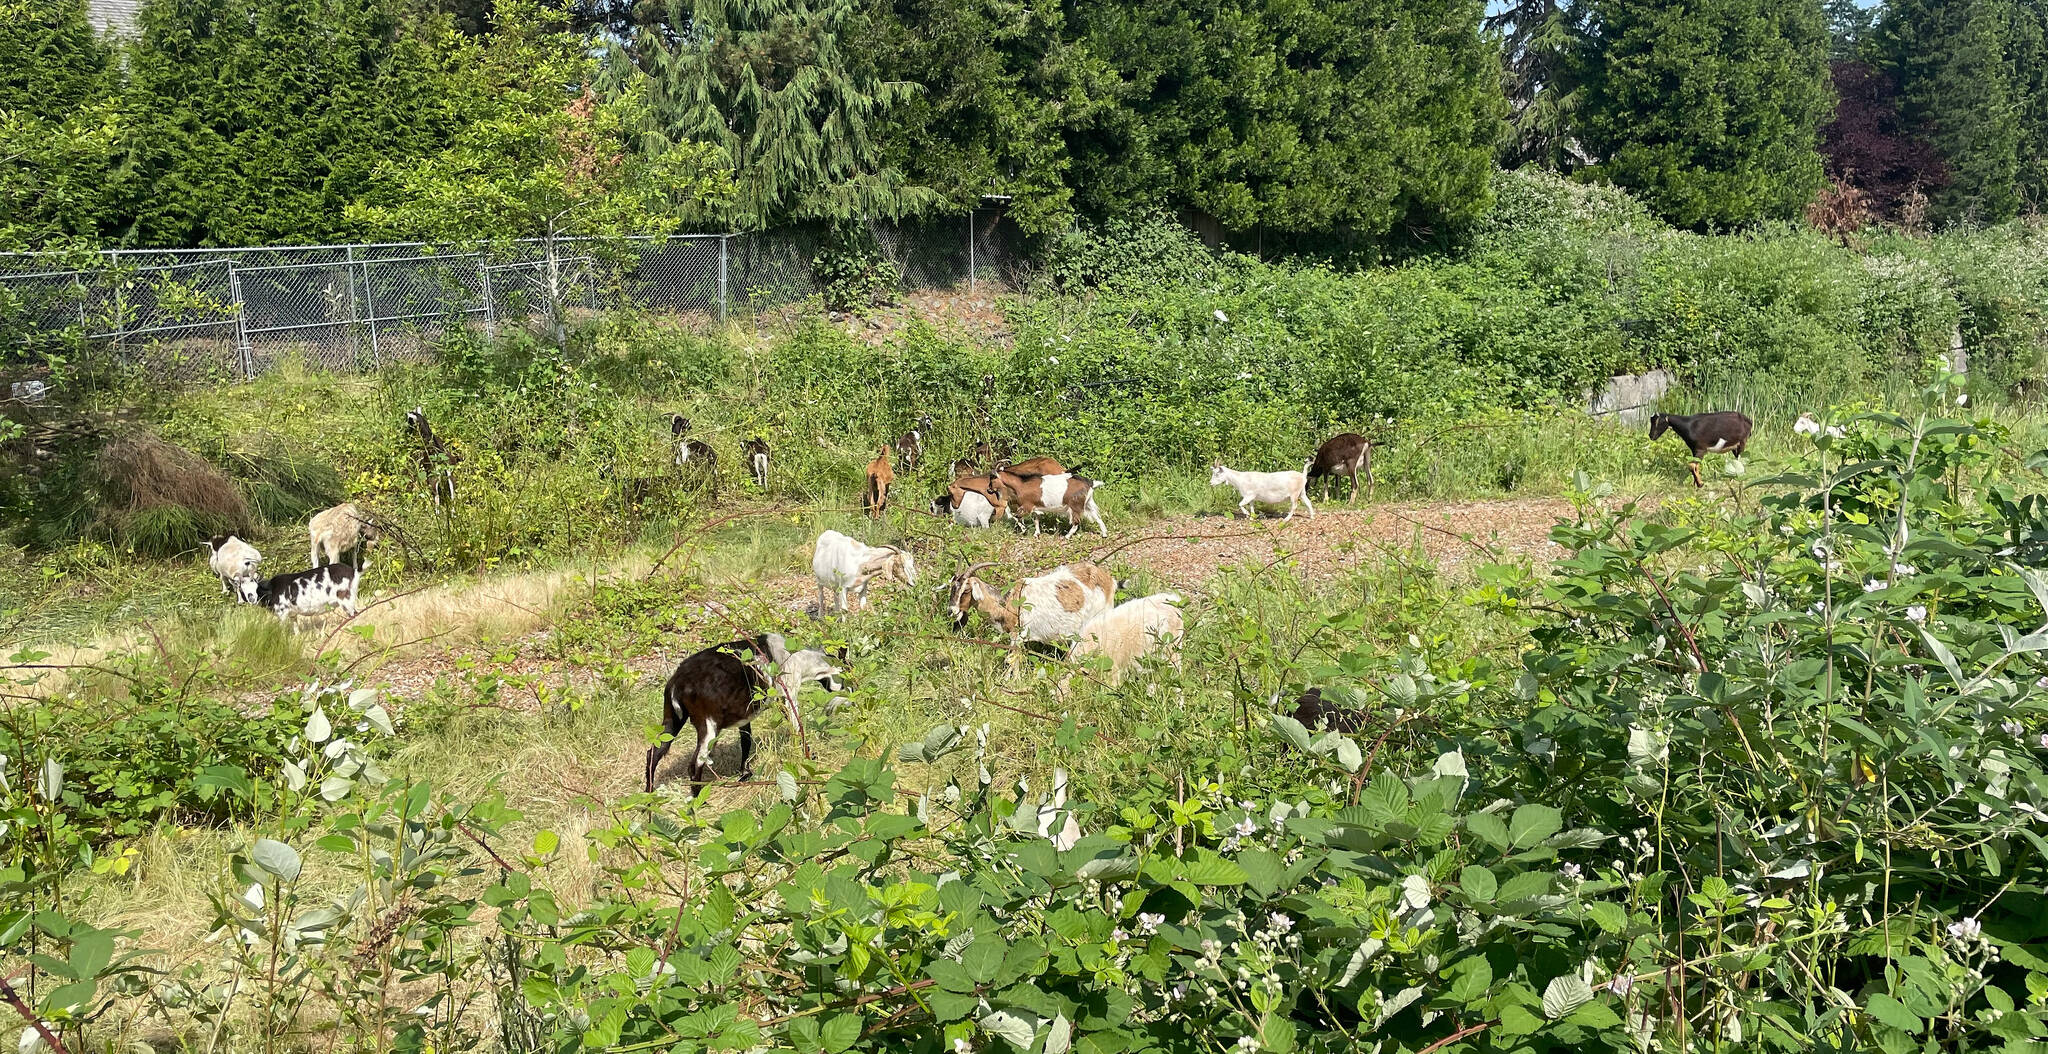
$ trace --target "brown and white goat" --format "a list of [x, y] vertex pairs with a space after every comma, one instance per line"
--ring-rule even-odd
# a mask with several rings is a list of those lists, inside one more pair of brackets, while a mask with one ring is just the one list
[[1014, 644], [1075, 640], [1086, 624], [1114, 607], [1117, 582], [1108, 570], [1090, 562], [1078, 562], [1057, 567], [1045, 574], [1021, 579], [1006, 595], [978, 577], [978, 572], [996, 565], [980, 562], [962, 570], [949, 583], [949, 612], [956, 628], [964, 627], [972, 613], [979, 611], [1012, 637]]
[[698, 785], [711, 770], [710, 750], [722, 728], [739, 727], [741, 778], [749, 776], [753, 744], [750, 724], [761, 709], [764, 694], [773, 689], [791, 714], [795, 712], [797, 692], [804, 682], [816, 680], [836, 692], [838, 670], [820, 650], [789, 652], [781, 635], [769, 635], [729, 642], [701, 650], [681, 661], [665, 685], [663, 700], [663, 736], [646, 754], [645, 789], [653, 791], [658, 767], [685, 724], [696, 730], [696, 743], [689, 760], [688, 775]]
[[929, 434], [932, 428], [932, 418], [928, 415], [923, 415], [918, 419], [913, 428], [894, 442], [894, 447], [898, 455], [898, 464], [906, 471], [915, 471], [921, 462]]
[[868, 516], [872, 519], [879, 519], [886, 511], [889, 488], [893, 482], [894, 474], [891, 464], [891, 448], [887, 443], [881, 447], [880, 454], [866, 466], [866, 488], [864, 494], [864, 503]]
[[1649, 437], [1654, 441], [1667, 431], [1675, 432], [1688, 447], [1694, 459], [1689, 468], [1696, 486], [1703, 486], [1699, 473], [1698, 459], [1707, 453], [1727, 453], [1735, 457], [1740, 457], [1752, 432], [1752, 421], [1746, 415], [1731, 411], [1719, 411], [1690, 415], [1655, 414], [1651, 417]]
[[1356, 502], [1358, 487], [1358, 477], [1362, 471], [1367, 478], [1369, 501], [1374, 483], [1372, 464], [1373, 443], [1358, 433], [1342, 433], [1327, 440], [1318, 448], [1305, 470], [1308, 479], [1324, 478], [1324, 499], [1328, 501], [1335, 478], [1348, 475], [1350, 482], [1349, 502]]
[[1162, 654], [1177, 666], [1180, 660], [1179, 650], [1185, 631], [1179, 605], [1184, 601], [1179, 594], [1167, 592], [1130, 600], [1095, 618], [1085, 626], [1070, 653], [1070, 660], [1077, 661], [1094, 657], [1108, 658], [1111, 666], [1113, 683], [1119, 683], [1138, 659], [1156, 653]]
[[1027, 516], [1031, 518], [1035, 534], [1040, 532], [1040, 517], [1048, 512], [1064, 516], [1071, 525], [1066, 536], [1073, 536], [1087, 520], [1094, 522], [1101, 534], [1106, 537], [1106, 527], [1093, 497], [1100, 483], [1065, 472], [1039, 476], [1027, 476], [1005, 469], [992, 474], [997, 492], [1006, 504], [1009, 519], [1020, 522]]
[[209, 566], [221, 581], [225, 593], [247, 602], [255, 602], [259, 574], [258, 570], [263, 558], [259, 551], [234, 534], [213, 536], [207, 543], [210, 553]]
[[1021, 462], [1012, 463], [1007, 459], [998, 460], [995, 464], [996, 470], [1019, 476], [1028, 477], [1067, 473], [1072, 470], [1054, 458], [1041, 456], [1027, 459]]

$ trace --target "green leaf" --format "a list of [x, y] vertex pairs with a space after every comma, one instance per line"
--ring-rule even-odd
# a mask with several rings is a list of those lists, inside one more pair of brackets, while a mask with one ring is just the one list
[[416, 819], [428, 803], [431, 793], [431, 785], [426, 782], [419, 782], [408, 787], [404, 805], [404, 816], [408, 819]]
[[1285, 866], [1282, 858], [1275, 854], [1264, 850], [1253, 850], [1240, 853], [1236, 863], [1245, 873], [1247, 883], [1260, 897], [1270, 897], [1278, 890], [1285, 873]]
[[1311, 739], [1306, 728], [1291, 717], [1275, 714], [1271, 719], [1270, 723], [1272, 730], [1295, 749], [1305, 754], [1311, 753]]
[[1004, 958], [1005, 946], [1001, 940], [991, 936], [977, 939], [963, 954], [961, 965], [970, 977], [979, 984], [986, 984], [995, 978]]
[[1210, 851], [1197, 849], [1183, 863], [1186, 880], [1198, 886], [1227, 886], [1246, 884], [1248, 875], [1239, 865]]
[[1466, 830], [1496, 848], [1506, 848], [1510, 843], [1508, 829], [1498, 816], [1492, 813], [1474, 813], [1465, 817]]
[[1020, 1016], [999, 1010], [984, 1016], [978, 1022], [981, 1028], [991, 1035], [999, 1037], [1019, 1051], [1029, 1051], [1034, 1039], [1035, 1028], [1032, 1022]]
[[1553, 978], [1546, 988], [1542, 1000], [1542, 1007], [1545, 1017], [1556, 1020], [1565, 1016], [1591, 1000], [1593, 996], [1590, 986], [1575, 973]]
[[1505, 1035], [1510, 1036], [1531, 1034], [1543, 1028], [1544, 1024], [1543, 1020], [1518, 1003], [1502, 1007], [1499, 1013], [1499, 1030]]
[[1498, 890], [1498, 882], [1496, 876], [1487, 868], [1475, 865], [1464, 867], [1460, 875], [1459, 884], [1462, 891], [1472, 900], [1482, 903], [1489, 903], [1494, 900]]
[[863, 1020], [859, 1012], [848, 1012], [834, 1015], [825, 1021], [820, 1033], [820, 1039], [824, 1050], [831, 1054], [838, 1054], [851, 1048], [861, 1036]]
[[554, 853], [559, 846], [559, 837], [554, 831], [544, 829], [536, 833], [533, 843], [533, 853], [543, 856]]
[[1558, 832], [1562, 826], [1561, 813], [1553, 807], [1534, 803], [1522, 805], [1515, 809], [1508, 826], [1511, 846], [1516, 849], [1526, 849], [1534, 846]]
[[261, 869], [282, 881], [289, 882], [296, 880], [300, 873], [302, 864], [299, 854], [290, 845], [267, 838], [259, 838], [253, 847], [252, 860]]
[[1587, 904], [1588, 914], [1599, 927], [1606, 932], [1619, 934], [1627, 930], [1628, 914], [1625, 907], [1616, 903], [1603, 901]]
[[1063, 1014], [1056, 1014], [1048, 1028], [1042, 1054], [1067, 1054], [1072, 1044], [1072, 1022]]
[[311, 744], [318, 745], [327, 741], [332, 733], [331, 724], [323, 708], [316, 708], [309, 717], [304, 728], [305, 739]]
[[1895, 998], [1883, 993], [1875, 993], [1869, 999], [1865, 1007], [1872, 1017], [1893, 1028], [1912, 1034], [1918, 1034], [1923, 1027], [1923, 1022]]
[[353, 785], [353, 781], [346, 777], [330, 774], [322, 780], [319, 789], [320, 798], [330, 802], [337, 801], [348, 795]]

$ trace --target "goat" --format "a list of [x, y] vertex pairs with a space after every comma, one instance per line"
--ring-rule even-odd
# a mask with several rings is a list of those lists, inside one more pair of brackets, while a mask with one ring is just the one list
[[1372, 467], [1372, 442], [1357, 433], [1343, 433], [1326, 441], [1320, 446], [1304, 471], [1308, 479], [1323, 478], [1325, 482], [1324, 495], [1328, 501], [1333, 482], [1337, 477], [1348, 475], [1350, 479], [1350, 492], [1347, 502], [1356, 502], [1360, 471], [1367, 477], [1369, 501], [1374, 481]]
[[1321, 730], [1355, 733], [1362, 730], [1366, 724], [1365, 715], [1356, 711], [1344, 709], [1324, 700], [1320, 687], [1310, 687], [1297, 699], [1292, 718], [1310, 732]]
[[964, 476], [981, 474], [982, 470], [979, 462], [971, 458], [964, 457], [954, 460], [949, 466], [949, 474], [956, 478]]
[[949, 585], [949, 609], [956, 629], [964, 627], [973, 611], [980, 611], [1013, 637], [1015, 645], [1076, 639], [1088, 623], [1112, 609], [1118, 584], [1109, 571], [1093, 563], [1079, 562], [1058, 567], [1042, 575], [1024, 578], [1005, 596], [976, 576], [982, 569], [996, 566], [990, 563], [974, 564], [954, 576]]
[[1070, 468], [1064, 465], [1054, 458], [1041, 456], [1027, 459], [1022, 462], [1012, 463], [1006, 458], [994, 462], [994, 469], [1023, 477], [1043, 476], [1071, 472]]
[[674, 443], [674, 465], [680, 469], [686, 469], [694, 466], [700, 474], [700, 479], [709, 484], [713, 497], [717, 497], [717, 455], [714, 449], [704, 442], [687, 436], [692, 426], [691, 418], [670, 414], [672, 436]]
[[233, 534], [210, 537], [207, 543], [210, 553], [209, 566], [220, 579], [224, 592], [245, 602], [254, 602], [259, 566], [263, 558], [256, 549]]
[[756, 436], [742, 442], [742, 450], [745, 455], [757, 487], [765, 491], [767, 487], [767, 480], [770, 462], [770, 447], [763, 438]]
[[934, 503], [935, 509], [942, 501], [953, 522], [963, 527], [986, 528], [1002, 515], [1003, 505], [998, 501], [992, 501], [983, 491], [969, 489], [956, 492], [950, 491]]
[[[914, 556], [906, 550], [891, 546], [870, 547], [835, 530], [827, 530], [818, 537], [814, 549], [813, 569], [818, 591], [819, 614], [829, 611], [846, 612], [849, 591], [865, 607], [869, 588], [876, 579], [899, 581], [906, 585], [916, 585], [916, 570]], [[827, 592], [834, 595], [837, 604], [827, 608]]]
[[870, 519], [879, 519], [886, 511], [889, 487], [893, 482], [894, 474], [890, 464], [890, 445], [884, 444], [878, 457], [866, 466], [866, 489], [864, 493], [864, 505]]
[[644, 476], [623, 477], [619, 475], [615, 463], [608, 460], [601, 465], [598, 471], [599, 480], [609, 485], [617, 494], [623, 510], [629, 511], [645, 504], [653, 497], [660, 485], [660, 480]]
[[789, 652], [781, 635], [769, 634], [706, 648], [682, 660], [666, 683], [663, 698], [663, 735], [646, 753], [645, 790], [653, 792], [658, 767], [685, 723], [693, 726], [698, 736], [689, 764], [689, 779], [700, 786], [710, 768], [710, 750], [722, 728], [740, 727], [741, 779], [749, 777], [753, 743], [750, 723], [760, 711], [763, 693], [772, 686], [761, 665], [774, 665], [773, 686], [793, 711], [797, 691], [805, 681], [819, 680], [831, 691], [838, 691], [836, 676], [842, 671], [833, 666], [821, 650]]
[[1130, 600], [1093, 619], [1084, 626], [1068, 657], [1074, 661], [1097, 656], [1109, 658], [1112, 670], [1112, 683], [1120, 683], [1124, 674], [1138, 659], [1154, 652], [1162, 652], [1178, 666], [1179, 647], [1184, 634], [1184, 624], [1178, 605], [1184, 601], [1179, 594], [1167, 592]]
[[1291, 520], [1298, 505], [1308, 508], [1309, 517], [1313, 520], [1315, 513], [1306, 493], [1307, 465], [1301, 471], [1267, 472], [1239, 472], [1218, 463], [1212, 466], [1211, 486], [1229, 484], [1239, 493], [1238, 510], [1249, 519], [1254, 513], [1253, 502], [1276, 504], [1285, 500], [1289, 506], [1285, 520]]
[[1706, 453], [1727, 453], [1740, 458], [1751, 434], [1752, 422], [1746, 415], [1731, 411], [1718, 411], [1692, 415], [1655, 414], [1651, 417], [1649, 436], [1653, 441], [1668, 431], [1675, 432], [1688, 447], [1694, 459], [1690, 467], [1696, 487], [1703, 486], [1699, 473], [1698, 459]]
[[433, 431], [421, 407], [416, 407], [406, 414], [407, 426], [417, 434], [421, 443], [418, 459], [424, 476], [428, 483], [434, 503], [439, 506], [445, 501], [452, 504], [455, 499], [455, 488], [452, 476], [452, 465], [462, 460], [460, 453], [448, 447]]
[[367, 571], [367, 558], [370, 547], [381, 540], [381, 530], [352, 503], [344, 503], [315, 514], [309, 521], [310, 566], [318, 567], [326, 563], [339, 563], [344, 553], [353, 553], [358, 567]]
[[1068, 519], [1071, 528], [1065, 534], [1070, 537], [1088, 520], [1092, 520], [1106, 538], [1106, 528], [1094, 499], [1095, 492], [1102, 484], [1065, 472], [1040, 476], [1023, 476], [1005, 469], [992, 474], [996, 492], [1008, 506], [1007, 517], [1019, 523], [1026, 514], [1031, 517], [1035, 534], [1040, 533], [1040, 518], [1045, 512], [1056, 510]]
[[922, 415], [913, 428], [895, 441], [893, 445], [898, 455], [898, 464], [906, 471], [915, 471], [921, 461], [924, 451], [926, 434], [932, 429], [932, 418], [928, 415]]
[[332, 607], [338, 607], [347, 615], [353, 617], [358, 611], [360, 568], [339, 562], [326, 564], [306, 571], [276, 575], [255, 585], [253, 602], [272, 611], [288, 624], [294, 616], [320, 615]]

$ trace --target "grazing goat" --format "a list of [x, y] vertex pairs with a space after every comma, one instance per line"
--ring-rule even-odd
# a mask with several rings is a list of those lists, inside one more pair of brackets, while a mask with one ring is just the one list
[[1347, 502], [1356, 502], [1359, 476], [1362, 470], [1367, 479], [1369, 500], [1374, 482], [1372, 467], [1372, 442], [1357, 433], [1343, 433], [1323, 442], [1304, 471], [1309, 479], [1324, 478], [1324, 499], [1329, 500], [1330, 490], [1336, 478], [1348, 475], [1350, 479], [1350, 492]]
[[1040, 533], [1041, 517], [1046, 511], [1064, 515], [1070, 525], [1066, 535], [1073, 536], [1087, 520], [1094, 522], [1101, 534], [1106, 537], [1106, 528], [1093, 496], [1102, 484], [1064, 472], [1040, 476], [1024, 476], [1005, 469], [992, 474], [997, 493], [1008, 507], [1007, 516], [1018, 523], [1027, 515], [1031, 518], [1035, 534]]
[[209, 566], [219, 578], [226, 594], [239, 598], [245, 602], [254, 602], [257, 588], [258, 568], [263, 558], [255, 548], [233, 534], [213, 536], [207, 543], [210, 551]]
[[645, 789], [653, 792], [658, 767], [685, 723], [695, 728], [697, 739], [688, 767], [690, 780], [701, 785], [709, 769], [711, 748], [722, 728], [740, 728], [741, 779], [751, 775], [752, 734], [751, 723], [761, 708], [763, 694], [772, 686], [761, 668], [771, 663], [775, 670], [773, 687], [793, 711], [798, 690], [806, 681], [819, 680], [831, 691], [838, 691], [836, 676], [840, 671], [818, 649], [790, 653], [780, 634], [767, 635], [708, 647], [682, 660], [666, 683], [663, 700], [663, 736], [646, 754]]
[[1739, 412], [1720, 411], [1691, 415], [1656, 414], [1651, 417], [1649, 436], [1653, 441], [1668, 431], [1675, 432], [1688, 447], [1694, 458], [1690, 468], [1696, 486], [1703, 486], [1699, 473], [1698, 459], [1707, 453], [1728, 453], [1736, 457], [1741, 456], [1752, 430], [1752, 420]]
[[742, 449], [757, 487], [765, 491], [767, 487], [767, 481], [770, 462], [770, 449], [765, 439], [756, 436], [742, 442]]
[[700, 480], [709, 484], [713, 497], [717, 496], [717, 454], [708, 444], [687, 435], [693, 425], [690, 418], [671, 414], [671, 429], [674, 442], [674, 464], [680, 469], [696, 468], [700, 475]]
[[956, 524], [964, 527], [987, 528], [1002, 515], [1002, 505], [997, 501], [992, 501], [983, 491], [969, 489], [956, 492], [958, 496], [956, 500], [954, 491], [950, 491], [940, 499], [934, 502], [935, 508], [942, 502]]
[[878, 519], [885, 513], [888, 499], [888, 489], [893, 482], [894, 474], [890, 464], [890, 445], [884, 444], [878, 457], [866, 466], [866, 488], [864, 494], [864, 503], [868, 516], [872, 519]]
[[922, 459], [926, 442], [926, 437], [932, 428], [932, 418], [928, 415], [922, 415], [913, 428], [894, 442], [894, 448], [898, 455], [898, 464], [906, 471], [915, 471]]
[[1070, 659], [1075, 661], [1096, 656], [1108, 657], [1112, 668], [1112, 683], [1120, 683], [1124, 674], [1138, 659], [1154, 652], [1161, 652], [1177, 665], [1184, 624], [1178, 607], [1183, 601], [1179, 594], [1167, 592], [1130, 600], [1093, 619], [1082, 628], [1079, 639], [1070, 651]]
[[[827, 530], [818, 537], [814, 549], [813, 569], [818, 591], [818, 608], [821, 615], [828, 611], [846, 612], [849, 592], [865, 607], [869, 588], [876, 579], [898, 581], [906, 585], [916, 585], [916, 570], [914, 556], [906, 550], [891, 546], [870, 547], [835, 530]], [[832, 595], [834, 603], [828, 608], [828, 594]]]
[[348, 616], [356, 615], [360, 569], [346, 563], [330, 563], [305, 571], [277, 575], [256, 584], [253, 602], [272, 611], [288, 624], [296, 616], [318, 615], [337, 606]]
[[452, 475], [452, 465], [462, 460], [460, 453], [448, 447], [433, 431], [421, 407], [416, 407], [406, 414], [407, 426], [417, 434], [421, 444], [418, 459], [435, 504], [452, 503], [455, 499], [455, 487]]
[[996, 566], [990, 563], [977, 563], [956, 574], [949, 584], [949, 610], [956, 628], [964, 627], [973, 611], [979, 611], [1012, 636], [1015, 645], [1077, 639], [1085, 625], [1113, 608], [1117, 583], [1109, 571], [1093, 563], [1076, 562], [1018, 582], [1006, 596], [976, 576], [982, 569]]
[[343, 554], [353, 553], [358, 568], [367, 570], [368, 550], [382, 538], [380, 529], [352, 503], [343, 503], [316, 514], [309, 520], [310, 566], [341, 562]]
[[1248, 518], [1254, 515], [1253, 502], [1276, 504], [1285, 501], [1289, 506], [1285, 520], [1291, 520], [1298, 505], [1307, 508], [1311, 520], [1316, 514], [1306, 492], [1307, 470], [1279, 472], [1242, 472], [1230, 469], [1219, 463], [1212, 466], [1211, 486], [1229, 484], [1239, 493], [1238, 510]]

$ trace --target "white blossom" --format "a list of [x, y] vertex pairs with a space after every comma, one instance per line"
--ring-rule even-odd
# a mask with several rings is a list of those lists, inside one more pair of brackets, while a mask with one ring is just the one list
[[1871, 579], [1866, 582], [1863, 588], [1866, 593], [1878, 591], [1885, 588], [1885, 584], [1879, 580]]
[[953, 1041], [953, 1049], [956, 1054], [967, 1054], [972, 1050], [971, 1045], [965, 1037], [957, 1038]]
[[1048, 361], [1050, 365], [1056, 366], [1059, 365], [1059, 359], [1056, 357], [1049, 357]]
[[1907, 606], [1905, 613], [1910, 620], [1917, 623], [1924, 623], [1928, 616], [1927, 608], [1923, 605], [1916, 604]]
[[1582, 867], [1575, 863], [1565, 863], [1560, 869], [1560, 876], [1569, 881], [1579, 881], [1582, 876]]
[[2000, 724], [2001, 730], [2017, 738], [2023, 734], [2023, 726], [2017, 721], [2007, 721]]
[[1981, 922], [1974, 915], [1951, 924], [1947, 928], [1948, 934], [1960, 940], [1974, 940], [1980, 937], [1982, 932]]
[[1959, 407], [1963, 407], [1968, 405], [1968, 397], [1967, 393], [1958, 393], [1955, 400], [1955, 404]]
[[1160, 913], [1141, 913], [1137, 917], [1139, 933], [1148, 935], [1156, 933], [1159, 926], [1165, 922], [1165, 916]]
[[1269, 926], [1273, 932], [1281, 934], [1287, 933], [1293, 928], [1294, 922], [1289, 916], [1280, 912], [1274, 912], [1269, 915]]
[[1630, 975], [1620, 974], [1612, 978], [1607, 986], [1608, 991], [1620, 997], [1627, 997], [1633, 986], [1633, 980]]

